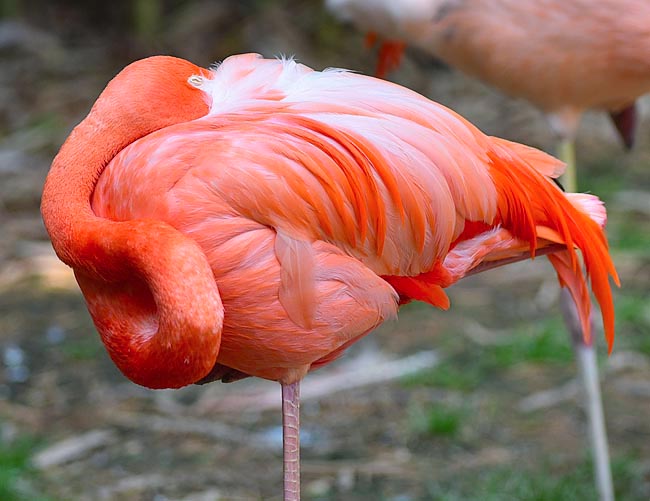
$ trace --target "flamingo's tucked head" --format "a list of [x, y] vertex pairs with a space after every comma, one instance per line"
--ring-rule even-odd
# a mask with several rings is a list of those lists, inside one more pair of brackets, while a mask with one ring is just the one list
[[138, 139], [163, 128], [202, 117], [209, 112], [209, 96], [197, 88], [210, 72], [182, 59], [165, 56], [155, 56], [130, 64], [111, 81], [96, 102], [89, 114], [74, 130], [54, 160], [44, 188], [41, 208], [44, 222], [57, 255], [74, 270], [91, 314], [111, 357], [126, 376], [134, 382], [153, 388], [179, 387], [198, 381], [214, 367], [219, 350], [224, 311], [216, 284], [206, 256], [197, 243], [162, 221], [147, 220], [118, 222], [99, 217], [93, 211], [90, 201], [97, 182], [104, 169], [117, 153]]
[[170, 56], [153, 56], [133, 63], [126, 67], [109, 83], [96, 102], [88, 117], [98, 116], [103, 120], [112, 119], [119, 120], [122, 126], [129, 124], [127, 135], [136, 135], [141, 136], [173, 124], [190, 121], [205, 115], [209, 112], [209, 95], [198, 89], [203, 79], [211, 77], [209, 71], [183, 59]]

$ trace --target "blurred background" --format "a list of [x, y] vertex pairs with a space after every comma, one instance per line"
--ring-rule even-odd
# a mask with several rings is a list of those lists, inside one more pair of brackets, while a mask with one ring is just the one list
[[[280, 390], [277, 384], [255, 380], [155, 392], [132, 385], [113, 367], [96, 334], [70, 271], [55, 259], [38, 213], [40, 193], [50, 162], [72, 127], [82, 119], [108, 80], [130, 61], [152, 54], [173, 54], [205, 66], [238, 52], [258, 52], [267, 57], [290, 55], [316, 69], [335, 66], [373, 74], [377, 54], [364, 46], [362, 33], [333, 19], [319, 0], [225, 1], [138, 0], [132, 2], [0, 0], [0, 500], [61, 500], [94, 499], [154, 500], [279, 499], [281, 480]], [[544, 258], [469, 279], [449, 291], [453, 307], [445, 313], [417, 303], [402, 309], [399, 322], [386, 325], [354, 347], [337, 364], [306, 377], [303, 393], [303, 498], [406, 501], [423, 499], [530, 500], [595, 499], [573, 357], [557, 307], [558, 291], [554, 273]], [[650, 102], [641, 101], [641, 125], [635, 150], [625, 153], [604, 114], [587, 114], [577, 141], [581, 191], [595, 192], [606, 201], [609, 213], [608, 233], [624, 287], [616, 292], [617, 338], [613, 355], [608, 357], [599, 338], [605, 406], [618, 500], [648, 500], [650, 491]], [[487, 132], [550, 150], [555, 142], [542, 115], [525, 102], [513, 100], [451, 70], [427, 56], [411, 50], [392, 79], [454, 109]]]

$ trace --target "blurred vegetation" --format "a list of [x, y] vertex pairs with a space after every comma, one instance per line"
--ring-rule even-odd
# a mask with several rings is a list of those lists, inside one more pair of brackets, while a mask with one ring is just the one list
[[416, 440], [420, 440], [428, 438], [444, 438], [453, 439], [459, 436], [462, 430], [463, 424], [467, 421], [468, 411], [466, 407], [459, 403], [455, 402], [437, 402], [431, 405], [423, 406], [420, 404], [415, 404], [410, 407], [409, 412], [408, 426]]
[[39, 442], [32, 437], [22, 436], [0, 441], [0, 498], [4, 501], [47, 501], [51, 499], [36, 489], [34, 481], [37, 475], [30, 462], [31, 457]]
[[557, 315], [537, 322], [523, 324], [497, 343], [484, 346], [479, 350], [468, 350], [466, 342], [454, 342], [450, 335], [444, 336], [450, 338], [448, 342], [454, 346], [447, 349], [448, 357], [432, 369], [421, 371], [404, 379], [403, 383], [406, 387], [415, 386], [426, 386], [468, 391], [474, 391], [485, 381], [489, 380], [500, 372], [517, 364], [534, 363], [545, 363], [549, 364], [570, 363], [573, 359], [571, 348], [568, 343], [561, 318]]
[[[597, 500], [597, 494], [591, 481], [592, 465], [588, 459], [576, 466], [559, 464], [548, 460], [543, 468], [534, 470], [524, 467], [520, 469], [506, 468], [498, 468], [488, 472], [478, 474], [472, 483], [463, 487], [434, 484], [430, 485], [431, 499], [442, 501], [501, 501], [505, 499], [523, 501]], [[614, 459], [612, 466], [616, 498], [620, 501], [631, 501], [640, 499], [633, 486], [638, 483], [640, 474], [635, 467], [635, 460], [631, 458]]]

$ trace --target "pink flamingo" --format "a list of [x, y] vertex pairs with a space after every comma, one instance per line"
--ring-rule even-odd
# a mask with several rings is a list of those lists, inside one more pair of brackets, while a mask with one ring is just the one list
[[[181, 59], [161, 55], [130, 64], [109, 83], [86, 118], [73, 131], [54, 161], [43, 192], [42, 215], [58, 256], [72, 267], [108, 354], [128, 379], [151, 388], [176, 388], [193, 383], [255, 376], [281, 382], [283, 398], [284, 464], [284, 499], [299, 499], [299, 382], [306, 373], [337, 358], [348, 346], [396, 313], [401, 300], [418, 299], [444, 309], [450, 306], [443, 289], [467, 275], [509, 262], [547, 253], [562, 283], [577, 300], [584, 336], [590, 337], [587, 274], [600, 304], [610, 349], [614, 338], [614, 313], [608, 276], [618, 283], [603, 231], [605, 209], [595, 196], [563, 193], [551, 180], [563, 171], [560, 162], [537, 150], [485, 135], [452, 111], [398, 85], [343, 71], [316, 72], [291, 60], [267, 60], [251, 54], [231, 57], [209, 71]], [[576, 249], [581, 250], [586, 271], [582, 271]]]

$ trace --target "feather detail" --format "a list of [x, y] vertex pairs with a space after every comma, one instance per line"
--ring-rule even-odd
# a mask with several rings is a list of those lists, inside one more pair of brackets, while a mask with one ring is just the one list
[[589, 217], [597, 223], [601, 228], [605, 227], [607, 220], [607, 215], [604, 203], [596, 196], [594, 195], [582, 193], [565, 193], [566, 198], [579, 210], [584, 213], [589, 215]]
[[528, 164], [543, 175], [552, 178], [558, 178], [564, 173], [566, 164], [560, 160], [540, 150], [523, 144], [510, 141], [492, 136], [490, 138], [494, 145], [502, 146], [499, 150], [502, 156], [504, 155], [509, 156], [508, 151], [512, 152], [517, 159], [525, 159]]
[[311, 243], [293, 238], [281, 232], [277, 232], [275, 243], [275, 253], [281, 267], [279, 295], [279, 300], [292, 321], [305, 329], [312, 329], [316, 304], [314, 266], [314, 251]]
[[[556, 271], [561, 285], [567, 287], [577, 308], [579, 318], [585, 344], [590, 345], [592, 341], [591, 325], [590, 318], [591, 302], [587, 285], [580, 269], [573, 267], [572, 260], [568, 252], [560, 252], [547, 255], [549, 259]], [[610, 353], [613, 340], [607, 335], [608, 346]], [[607, 320], [608, 316], [603, 308], [603, 317]], [[606, 333], [609, 332], [606, 324]], [[608, 307], [605, 303], [604, 308]]]
[[427, 274], [423, 274], [416, 277], [385, 276], [383, 277], [398, 293], [402, 297], [425, 302], [435, 307], [445, 310], [449, 309], [450, 305], [449, 299], [441, 286], [432, 281], [427, 280]]

